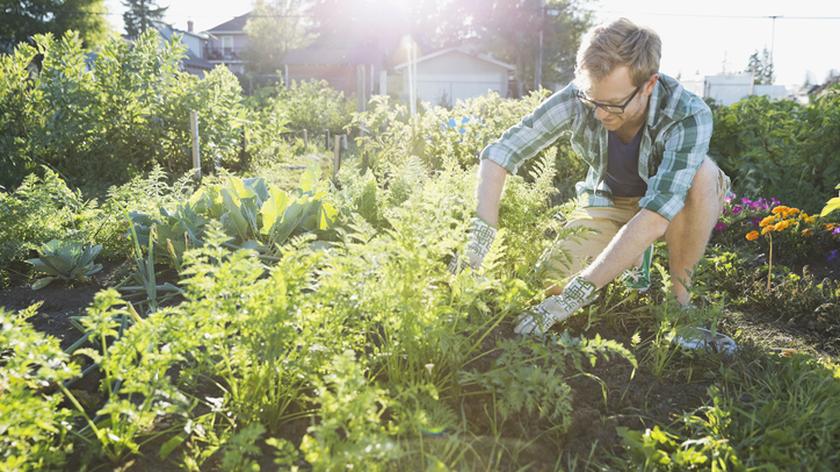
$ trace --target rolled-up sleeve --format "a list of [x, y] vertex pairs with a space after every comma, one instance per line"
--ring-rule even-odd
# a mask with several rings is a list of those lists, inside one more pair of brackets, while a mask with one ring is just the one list
[[695, 175], [707, 154], [713, 129], [712, 112], [705, 108], [673, 125], [665, 141], [662, 157], [657, 173], [649, 179], [647, 192], [639, 202], [639, 207], [654, 211], [670, 221], [681, 211], [685, 204], [686, 196]]
[[582, 106], [576, 96], [576, 89], [572, 83], [546, 99], [531, 113], [523, 118], [519, 123], [506, 130], [500, 138], [486, 146], [480, 154], [480, 159], [488, 159], [506, 169], [509, 173], [514, 174], [524, 162], [533, 157], [550, 145], [558, 138], [559, 133], [569, 128], [576, 114], [581, 111]]

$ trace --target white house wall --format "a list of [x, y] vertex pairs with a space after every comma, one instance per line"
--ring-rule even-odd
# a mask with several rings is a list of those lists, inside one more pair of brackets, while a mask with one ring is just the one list
[[[508, 80], [508, 70], [498, 65], [481, 60], [453, 50], [453, 52], [429, 59], [417, 64], [417, 94], [420, 101], [438, 105], [444, 101], [451, 106], [456, 101], [479, 96], [494, 90], [503, 96], [507, 96]], [[403, 89], [407, 98], [408, 84], [408, 76], [407, 71], [403, 69]]]

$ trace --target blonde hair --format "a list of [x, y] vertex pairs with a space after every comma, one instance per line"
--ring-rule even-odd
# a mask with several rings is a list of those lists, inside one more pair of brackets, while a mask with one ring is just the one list
[[635, 86], [640, 86], [654, 74], [658, 72], [661, 54], [661, 41], [657, 33], [649, 28], [638, 26], [626, 18], [620, 18], [610, 23], [595, 26], [586, 33], [582, 40], [577, 56], [575, 75], [578, 84], [588, 84], [592, 80], [601, 80], [612, 72], [615, 68], [623, 65], [628, 67], [631, 79]]

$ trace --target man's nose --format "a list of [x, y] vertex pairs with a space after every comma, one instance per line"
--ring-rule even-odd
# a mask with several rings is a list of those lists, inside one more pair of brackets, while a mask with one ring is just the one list
[[604, 119], [608, 118], [610, 114], [599, 107], [596, 107], [595, 113], [595, 117], [599, 120], [603, 121]]

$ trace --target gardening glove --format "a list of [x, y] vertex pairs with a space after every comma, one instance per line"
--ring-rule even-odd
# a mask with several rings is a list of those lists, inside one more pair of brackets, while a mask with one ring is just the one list
[[497, 233], [497, 229], [491, 226], [479, 217], [474, 217], [471, 221], [468, 233], [468, 242], [464, 254], [455, 256], [449, 264], [449, 271], [454, 274], [460, 273], [468, 264], [474, 270], [479, 268], [484, 258], [488, 253]]
[[575, 276], [565, 287], [561, 294], [550, 296], [537, 305], [533, 306], [517, 318], [517, 324], [513, 331], [517, 334], [526, 335], [543, 336], [555, 323], [565, 321], [581, 308], [595, 300], [597, 293], [595, 285], [580, 276]]

